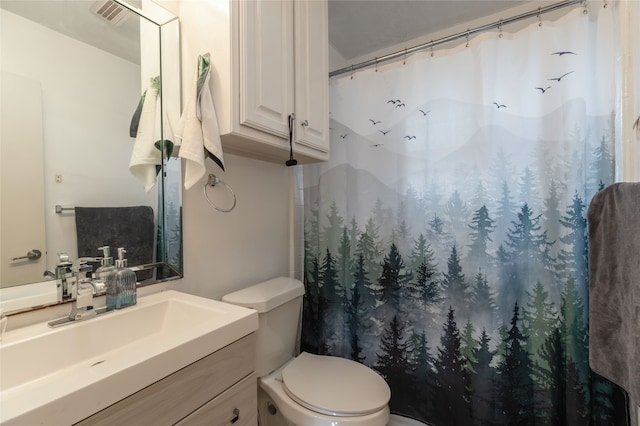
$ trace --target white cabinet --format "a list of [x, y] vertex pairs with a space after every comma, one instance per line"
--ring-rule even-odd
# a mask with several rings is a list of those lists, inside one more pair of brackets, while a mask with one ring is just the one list
[[328, 29], [327, 0], [302, 1], [280, 0], [224, 0], [206, 4], [209, 10], [203, 10], [203, 2], [181, 2], [181, 18], [184, 34], [183, 62], [192, 65], [186, 70], [194, 70], [197, 55], [210, 51], [212, 64], [212, 90], [222, 138], [224, 151], [270, 161], [284, 163], [289, 157], [289, 116], [294, 113], [293, 144], [294, 157], [301, 163], [325, 161], [329, 158]]

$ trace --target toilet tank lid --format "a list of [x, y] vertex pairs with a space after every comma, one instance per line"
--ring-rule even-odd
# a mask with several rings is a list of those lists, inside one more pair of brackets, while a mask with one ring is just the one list
[[287, 277], [278, 277], [223, 296], [221, 301], [233, 304], [254, 309], [260, 313], [264, 313], [296, 298], [304, 295], [304, 286], [299, 280]]

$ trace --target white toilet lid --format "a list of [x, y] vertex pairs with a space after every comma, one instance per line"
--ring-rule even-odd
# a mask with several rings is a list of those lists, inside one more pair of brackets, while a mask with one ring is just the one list
[[290, 397], [299, 404], [313, 411], [324, 414], [343, 416], [357, 416], [372, 413], [382, 409], [388, 404], [390, 397], [390, 390], [384, 379], [369, 368], [354, 361], [337, 357], [313, 355], [303, 352], [282, 370], [283, 388]]

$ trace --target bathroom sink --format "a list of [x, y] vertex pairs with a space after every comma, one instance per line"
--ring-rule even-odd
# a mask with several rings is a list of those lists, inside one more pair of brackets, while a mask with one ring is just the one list
[[44, 324], [38, 324], [6, 333], [0, 345], [0, 424], [72, 424], [118, 401], [256, 330], [258, 326], [257, 313], [253, 310], [170, 290], [138, 298], [137, 305], [57, 328], [51, 328]]

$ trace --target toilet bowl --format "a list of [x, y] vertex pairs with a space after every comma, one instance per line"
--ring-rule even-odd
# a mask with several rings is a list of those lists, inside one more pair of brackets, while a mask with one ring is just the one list
[[386, 426], [390, 415], [388, 405], [390, 394], [388, 387], [382, 378], [366, 367], [353, 361], [332, 357], [314, 355], [303, 353], [273, 373], [258, 379], [259, 388], [258, 401], [261, 426]]
[[390, 389], [382, 377], [368, 367], [354, 361], [337, 357], [310, 354], [305, 352], [295, 356], [301, 321], [302, 298], [305, 289], [300, 281], [289, 278], [276, 278], [224, 296], [224, 302], [252, 308], [258, 310], [259, 326], [257, 333], [257, 358], [256, 373], [258, 377], [258, 414], [261, 426], [386, 426], [390, 415], [388, 404], [390, 397]]

